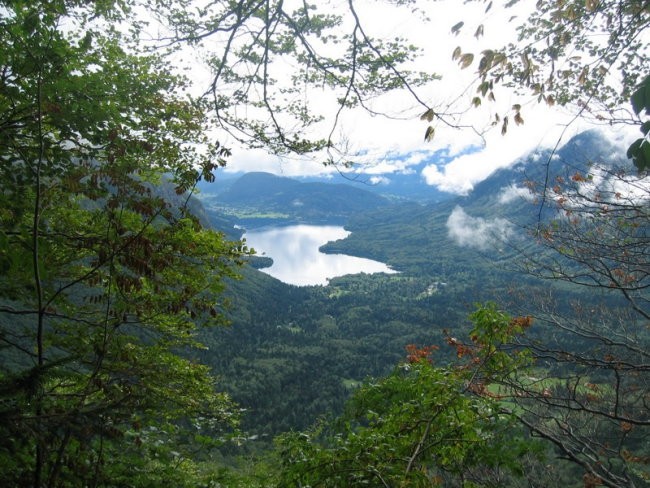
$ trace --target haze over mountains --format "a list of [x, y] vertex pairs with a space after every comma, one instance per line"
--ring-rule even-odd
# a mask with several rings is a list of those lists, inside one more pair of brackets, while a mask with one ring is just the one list
[[548, 150], [532, 154], [491, 175], [465, 197], [449, 196], [443, 201], [427, 202], [371, 193], [365, 185], [337, 180], [338, 183], [310, 182], [257, 173], [249, 174], [199, 194], [209, 216], [218, 215], [222, 222], [247, 226], [280, 225], [298, 222], [321, 223], [331, 218], [352, 233], [345, 239], [327, 244], [321, 250], [369, 258], [388, 264], [397, 274], [350, 275], [332, 279], [327, 286], [290, 286], [249, 267], [243, 270], [245, 280], [233, 282], [229, 288], [233, 306], [228, 313], [233, 327], [210, 332], [203, 340], [209, 347], [202, 357], [224, 380], [223, 386], [246, 411], [244, 426], [256, 435], [305, 428], [326, 412], [338, 412], [352, 387], [369, 376], [382, 376], [403, 358], [405, 344], [444, 344], [444, 328], [461, 334], [468, 314], [478, 302], [505, 300], [513, 287], [531, 292], [536, 285], [548, 291], [548, 285], [513, 270], [517, 254], [509, 242], [523, 247], [528, 236], [522, 226], [536, 222], [540, 205], [531, 201], [525, 182], [529, 180], [553, 181], [558, 173], [584, 171], [588, 162], [616, 153], [615, 148], [591, 131], [572, 139], [552, 157]]
[[230, 187], [218, 196], [217, 201], [228, 207], [242, 210], [249, 209], [261, 215], [279, 214], [285, 219], [314, 223], [338, 221], [342, 223], [353, 214], [370, 209], [382, 208], [390, 205], [389, 199], [366, 190], [363, 186], [338, 183], [310, 182], [301, 182], [294, 179], [276, 176], [268, 173], [247, 173], [232, 183]]
[[228, 217], [226, 226], [232, 221], [248, 227], [275, 223], [330, 223], [349, 224], [357, 228], [356, 219], [365, 212], [401, 213], [400, 207], [409, 208], [415, 203], [433, 208], [439, 204], [449, 214], [456, 205], [471, 210], [481, 217], [509, 214], [514, 215], [529, 198], [527, 186], [530, 182], [552, 184], [557, 176], [566, 177], [577, 171], [586, 172], [588, 165], [604, 159], [613, 164], [629, 165], [622, 155], [622, 150], [612, 145], [596, 131], [588, 131], [577, 135], [554, 153], [550, 150], [540, 150], [516, 161], [508, 167], [498, 170], [481, 182], [466, 196], [459, 196], [439, 191], [428, 185], [417, 171], [386, 177], [383, 183], [371, 184], [370, 175], [367, 179], [327, 178], [289, 178], [262, 172], [249, 173], [233, 176], [219, 176], [214, 184], [200, 184], [199, 199], [221, 217]]

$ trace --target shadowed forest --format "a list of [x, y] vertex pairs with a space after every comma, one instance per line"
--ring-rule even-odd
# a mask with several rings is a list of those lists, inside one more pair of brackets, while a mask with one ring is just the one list
[[[0, 1], [0, 485], [10, 487], [553, 487], [641, 487], [650, 485], [650, 236], [650, 147], [649, 2], [632, 0], [468, 1], [449, 10], [444, 20], [426, 13], [441, 2], [352, 0], [338, 4], [270, 0], [224, 1]], [[320, 252], [369, 258], [387, 264], [396, 273], [346, 274], [317, 286], [293, 286], [264, 274], [274, 256], [258, 255], [242, 237], [246, 229], [294, 224], [336, 224], [351, 234], [323, 246]], [[562, 111], [592, 128], [507, 162], [460, 196], [429, 185], [425, 173], [436, 163], [439, 177], [453, 157], [444, 139], [462, 130], [486, 144], [494, 131], [509, 141], [540, 109]], [[427, 154], [427, 159], [374, 180], [366, 151], [353, 151], [344, 127], [348, 113], [419, 122], [413, 138], [437, 148], [399, 155], [404, 161]], [[366, 16], [371, 7], [447, 33], [454, 72], [421, 69], [418, 61], [432, 46], [412, 44], [407, 37], [377, 37], [380, 21]], [[259, 172], [232, 174], [226, 168], [251, 154], [325, 168], [327, 176], [289, 177]], [[490, 45], [491, 15], [503, 15], [516, 34], [506, 44]], [[472, 74], [453, 97], [431, 96], [441, 79], [462, 80], [461, 73]], [[471, 143], [461, 157], [482, 150]]]

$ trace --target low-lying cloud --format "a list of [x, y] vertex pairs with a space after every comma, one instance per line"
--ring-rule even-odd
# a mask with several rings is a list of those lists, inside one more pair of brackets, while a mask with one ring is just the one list
[[499, 196], [499, 203], [504, 204], [510, 203], [514, 201], [523, 200], [530, 202], [534, 201], [535, 195], [531, 192], [529, 188], [519, 186], [512, 184], [504, 188], [503, 188]]
[[505, 219], [500, 218], [488, 219], [470, 216], [460, 206], [456, 206], [450, 215], [446, 224], [449, 238], [460, 246], [468, 247], [484, 251], [495, 247], [501, 242], [510, 238], [513, 234], [512, 224]]

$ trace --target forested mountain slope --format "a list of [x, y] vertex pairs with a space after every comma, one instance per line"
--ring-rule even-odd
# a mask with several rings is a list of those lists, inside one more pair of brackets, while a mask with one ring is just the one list
[[[291, 428], [304, 428], [322, 414], [341, 407], [351, 388], [366, 377], [386, 374], [405, 353], [406, 344], [432, 344], [443, 342], [443, 329], [461, 331], [466, 325], [466, 317], [477, 302], [498, 298], [506, 300], [510, 290], [535, 286], [536, 280], [518, 272], [515, 265], [516, 247], [527, 245], [523, 225], [535, 222], [539, 203], [530, 200], [524, 185], [527, 180], [544, 178], [551, 152], [542, 152], [523, 159], [508, 169], [498, 171], [475, 188], [469, 195], [437, 204], [403, 203], [385, 206], [379, 211], [355, 212], [345, 224], [352, 233], [347, 239], [323, 246], [326, 252], [341, 252], [385, 261], [400, 272], [396, 275], [358, 275], [332, 279], [328, 287], [298, 287], [287, 285], [253, 270], [246, 271], [245, 279], [230, 286], [232, 327], [228, 330], [211, 330], [204, 339], [211, 347], [201, 356], [223, 377], [224, 385], [247, 410], [244, 425], [255, 432], [276, 433]], [[576, 170], [585, 171], [585, 162], [576, 160], [575, 154], [585, 154], [581, 147], [611, 149], [599, 141], [597, 134], [585, 133], [566, 144], [550, 161], [563, 167], [571, 159]], [[301, 185], [278, 177], [277, 182], [287, 192]], [[255, 202], [252, 193], [241, 199], [249, 205]]]
[[339, 183], [303, 182], [293, 179], [260, 172], [245, 174], [230, 184], [226, 190], [215, 195], [205, 191], [201, 196], [206, 205], [213, 209], [213, 213], [230, 215], [236, 217], [239, 223], [249, 228], [274, 222], [291, 223], [311, 223], [332, 222], [343, 223], [352, 215], [375, 209], [383, 208], [391, 204], [386, 197], [367, 191], [362, 184], [357, 186]]
[[509, 250], [508, 241], [518, 241], [525, 230], [552, 214], [552, 202], [540, 200], [540, 190], [545, 184], [550, 193], [558, 178], [569, 180], [575, 173], [586, 174], [591, 163], [604, 160], [614, 165], [629, 165], [615, 148], [595, 130], [577, 135], [556, 151], [540, 150], [523, 158], [507, 168], [498, 170], [477, 185], [468, 195], [436, 204], [403, 203], [386, 211], [355, 214], [345, 225], [352, 233], [347, 239], [325, 246], [326, 252], [341, 252], [380, 260], [400, 270], [416, 273], [437, 274], [449, 269], [445, 262], [453, 262], [453, 267], [460, 267], [462, 262], [471, 267], [483, 257], [497, 261], [514, 255]]

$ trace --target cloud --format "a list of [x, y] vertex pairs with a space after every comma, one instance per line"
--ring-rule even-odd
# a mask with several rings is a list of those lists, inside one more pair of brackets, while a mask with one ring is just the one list
[[599, 209], [619, 208], [619, 209], [637, 206], [643, 208], [650, 202], [650, 181], [645, 177], [634, 172], [625, 172], [621, 173], [612, 168], [600, 165], [595, 165], [590, 170], [588, 177], [576, 174], [574, 182], [575, 188], [567, 188], [562, 192], [558, 194], [552, 191], [548, 192], [549, 196], [560, 203], [564, 209], [574, 210], [587, 209], [587, 213], [595, 213]]
[[369, 180], [370, 183], [374, 185], [384, 184], [385, 185], [390, 184], [391, 180], [388, 178], [384, 176], [372, 176]]
[[[440, 0], [432, 3], [418, 2], [417, 6], [431, 21], [426, 21], [411, 9], [372, 1], [359, 1], [355, 7], [368, 36], [379, 39], [404, 38], [423, 49], [421, 57], [411, 65], [412, 70], [439, 74], [441, 79], [416, 88], [418, 100], [405, 90], [369, 98], [363, 103], [373, 114], [384, 113], [389, 117], [373, 115], [362, 109], [345, 111], [338, 115], [337, 95], [317, 86], [308, 87], [305, 96], [313, 105], [313, 109], [325, 117], [324, 121], [316, 125], [306, 136], [329, 134], [332, 121], [336, 118], [339, 124], [334, 136], [345, 142], [345, 151], [362, 165], [367, 165], [363, 172], [381, 174], [402, 171], [408, 167], [431, 159], [430, 155], [445, 148], [453, 155], [466, 153], [468, 148], [484, 143], [469, 126], [483, 125], [492, 114], [468, 112], [476, 79], [475, 66], [462, 71], [451, 55], [456, 43], [463, 46], [464, 51], [480, 52], [488, 45], [499, 45], [516, 37], [515, 23], [506, 23], [493, 15], [497, 7], [487, 16], [483, 4], [462, 4], [456, 0]], [[236, 171], [264, 170], [289, 175], [322, 173], [326, 172], [319, 162], [325, 160], [324, 156], [281, 164], [276, 159], [271, 166], [269, 159], [263, 157], [253, 158], [242, 148], [236, 148], [230, 165]], [[441, 122], [436, 124], [436, 134], [433, 143], [426, 143], [423, 138], [427, 123], [419, 120], [424, 108], [419, 99], [439, 113], [451, 114], [446, 119], [454, 128]], [[458, 36], [451, 36], [451, 27], [462, 19], [467, 26]], [[474, 26], [485, 23], [485, 37], [480, 40], [474, 38]], [[513, 8], [503, 14], [513, 15]], [[503, 105], [512, 103], [504, 98]], [[458, 185], [447, 185], [453, 189]]]
[[511, 224], [505, 219], [497, 218], [489, 220], [468, 215], [460, 206], [456, 206], [450, 215], [446, 224], [448, 232], [448, 236], [459, 246], [468, 247], [480, 250], [487, 250], [494, 247], [499, 243], [510, 238], [514, 232]]
[[[467, 3], [456, 0], [440, 0], [436, 2], [418, 2], [418, 7], [425, 11], [432, 22], [426, 22], [408, 9], [370, 1], [359, 1], [357, 10], [367, 32], [371, 37], [387, 39], [406, 36], [410, 42], [423, 48], [422, 58], [412, 64], [413, 69], [441, 75], [441, 79], [416, 88], [419, 99], [445, 116], [446, 123], [434, 119], [435, 136], [432, 142], [424, 142], [424, 134], [428, 123], [419, 119], [425, 108], [406, 91], [381, 95], [366, 100], [365, 105], [374, 113], [388, 113], [389, 117], [374, 116], [362, 109], [345, 111], [337, 116], [336, 94], [316, 85], [308, 87], [304, 97], [311, 101], [313, 109], [324, 116], [324, 121], [306, 132], [306, 136], [329, 135], [332, 121], [336, 119], [339, 125], [333, 136], [344, 142], [345, 158], [356, 162], [351, 172], [379, 176], [412, 171], [416, 166], [429, 163], [422, 172], [423, 180], [443, 191], [464, 194], [496, 170], [537, 149], [553, 147], [560, 137], [567, 142], [572, 135], [589, 127], [583, 122], [574, 120], [573, 114], [559, 106], [549, 107], [537, 103], [536, 99], [524, 99], [503, 87], [496, 91], [496, 101], [472, 109], [472, 99], [476, 94], [476, 65], [461, 70], [451, 55], [457, 44], [465, 52], [479, 53], [487, 48], [500, 46], [516, 38], [516, 22], [508, 22], [511, 15], [526, 19], [527, 9], [534, 8], [534, 2], [520, 2], [510, 9], [500, 10], [496, 6], [487, 13], [482, 2]], [[319, 164], [326, 159], [325, 153], [306, 158], [281, 158], [269, 156], [260, 151], [250, 151], [234, 147], [234, 154], [227, 171], [267, 171], [286, 176], [328, 174], [337, 178], [336, 171]], [[508, 134], [501, 136], [500, 127], [489, 127], [496, 114], [512, 116], [513, 104], [521, 104], [524, 125], [511, 124]], [[465, 21], [465, 26], [458, 36], [450, 36], [451, 27], [460, 20]], [[485, 36], [478, 39], [473, 36], [477, 25], [484, 25]]]
[[499, 203], [503, 204], [507, 204], [517, 200], [533, 201], [535, 195], [528, 188], [519, 186], [512, 184], [502, 189], [498, 199]]
[[578, 121], [569, 128], [564, 124], [565, 114], [539, 106], [533, 106], [528, 109], [529, 120], [523, 126], [512, 127], [507, 135], [503, 135], [497, 130], [492, 130], [484, 134], [484, 141], [476, 140], [474, 144], [466, 146], [466, 150], [444, 164], [432, 164], [423, 169], [422, 174], [428, 184], [435, 186], [444, 191], [466, 195], [478, 183], [482, 181], [498, 169], [510, 166], [519, 159], [533, 152], [537, 152], [545, 148], [553, 148], [560, 139], [565, 141], [588, 127]]
[[245, 150], [235, 151], [231, 160], [224, 169], [225, 173], [240, 172], [267, 172], [288, 177], [299, 176], [332, 175], [337, 172], [336, 168], [330, 167], [326, 167], [319, 163], [316, 157], [311, 158], [299, 157], [282, 157], [270, 154], [262, 149], [256, 149], [252, 150]]

